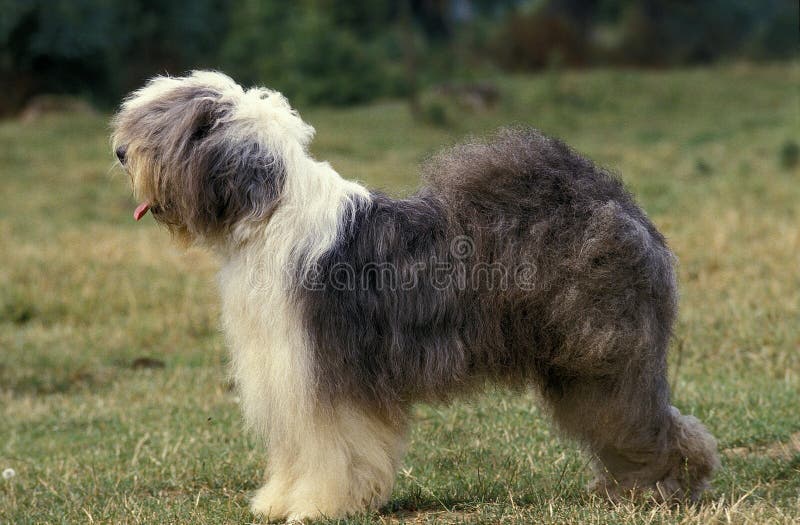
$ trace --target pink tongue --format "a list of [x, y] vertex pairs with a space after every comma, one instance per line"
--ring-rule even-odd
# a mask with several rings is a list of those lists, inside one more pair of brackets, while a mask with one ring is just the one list
[[135, 210], [133, 215], [135, 220], [138, 221], [146, 214], [150, 207], [150, 202], [144, 202], [139, 204]]

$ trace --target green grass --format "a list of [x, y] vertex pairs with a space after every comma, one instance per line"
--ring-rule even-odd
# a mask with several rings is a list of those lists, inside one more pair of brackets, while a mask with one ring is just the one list
[[[403, 103], [391, 101], [348, 110], [308, 109], [302, 115], [318, 129], [313, 153], [330, 161], [344, 175], [400, 195], [414, 189], [418, 162], [444, 144], [506, 124], [533, 124], [619, 172], [680, 257], [681, 311], [669, 363], [676, 406], [704, 420], [720, 442], [724, 467], [700, 506], [688, 508], [613, 506], [584, 492], [589, 470], [576, 445], [559, 440], [531, 396], [495, 391], [445, 407], [418, 406], [409, 454], [390, 503], [382, 513], [354, 518], [351, 523], [540, 523], [796, 522], [800, 517], [800, 171], [790, 155], [800, 137], [799, 64], [767, 66], [731, 65], [717, 68], [663, 72], [600, 71], [497, 79], [503, 97], [497, 109], [477, 114], [451, 110], [449, 129], [413, 123]], [[35, 123], [0, 122], [0, 470], [12, 466], [18, 475], [0, 482], [0, 523], [232, 523], [249, 521], [247, 494], [256, 488], [265, 462], [253, 438], [243, 431], [236, 400], [228, 385], [211, 256], [198, 250], [180, 251], [150, 218], [136, 225], [126, 177], [112, 169], [106, 116], [51, 116]], [[133, 367], [141, 356], [162, 360], [164, 368]]]

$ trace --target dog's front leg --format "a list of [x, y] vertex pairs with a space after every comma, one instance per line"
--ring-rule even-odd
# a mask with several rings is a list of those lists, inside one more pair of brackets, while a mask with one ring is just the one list
[[[402, 413], [383, 418], [380, 411], [340, 397], [331, 402], [329, 394], [323, 402], [313, 375], [310, 360], [313, 355], [303, 344], [305, 339], [291, 337], [292, 331], [279, 332], [290, 337], [268, 337], [263, 325], [255, 325], [256, 330], [244, 330], [231, 315], [237, 309], [226, 308], [228, 334], [232, 352], [232, 367], [247, 424], [263, 439], [268, 451], [265, 483], [254, 495], [250, 506], [253, 512], [272, 520], [338, 517], [380, 507], [389, 499], [406, 444], [406, 421]], [[288, 317], [274, 316], [271, 328]]]
[[348, 403], [340, 403], [332, 407], [315, 407], [312, 411], [296, 415], [293, 428], [281, 436], [271, 436], [265, 485], [254, 494], [251, 506], [253, 513], [275, 519], [335, 518], [378, 508], [387, 502], [391, 494], [396, 472], [405, 450], [406, 438], [406, 423], [390, 423]]

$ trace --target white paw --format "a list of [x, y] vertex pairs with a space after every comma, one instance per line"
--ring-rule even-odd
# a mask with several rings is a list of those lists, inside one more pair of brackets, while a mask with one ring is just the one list
[[281, 495], [276, 493], [269, 483], [256, 491], [251, 501], [250, 507], [252, 514], [264, 517], [268, 521], [277, 521], [286, 519], [289, 513], [285, 501], [282, 500]]

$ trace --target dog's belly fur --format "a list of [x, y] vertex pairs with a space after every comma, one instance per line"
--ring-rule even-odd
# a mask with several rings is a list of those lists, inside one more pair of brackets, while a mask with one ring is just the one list
[[626, 362], [648, 362], [651, 367], [662, 368], [676, 303], [672, 256], [660, 235], [617, 180], [556, 141], [532, 137], [519, 147], [534, 148], [545, 158], [514, 173], [483, 171], [481, 180], [469, 179], [468, 169], [452, 181], [429, 177], [429, 186], [412, 198], [397, 200], [378, 194], [359, 201], [340, 220], [338, 239], [317, 262], [316, 282], [294, 288], [311, 341], [320, 399], [347, 398], [390, 413], [416, 400], [442, 400], [491, 379], [513, 385], [537, 384], [549, 395], [557, 395], [572, 381], [615, 376]]

